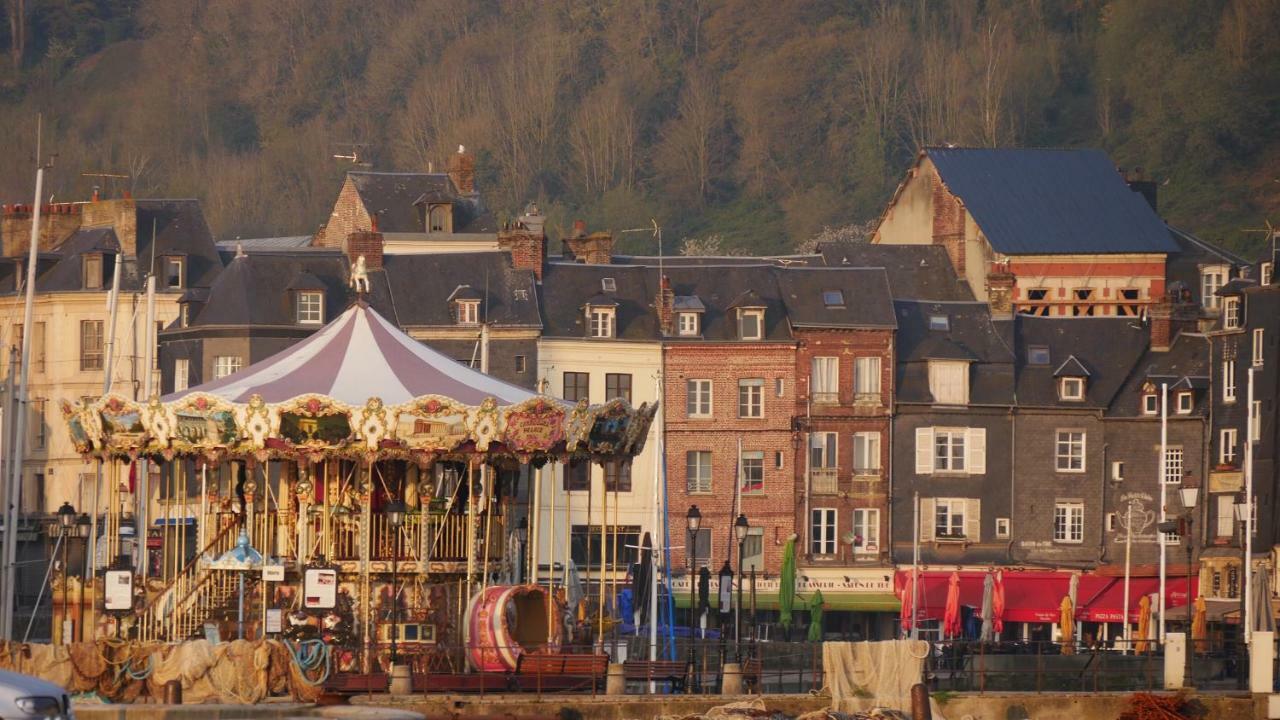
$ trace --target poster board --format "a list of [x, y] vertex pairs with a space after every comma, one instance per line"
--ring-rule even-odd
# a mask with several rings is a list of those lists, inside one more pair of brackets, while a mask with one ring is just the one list
[[304, 608], [315, 610], [330, 610], [336, 607], [338, 583], [337, 570], [330, 568], [306, 568], [304, 575]]
[[105, 573], [104, 609], [108, 611], [121, 612], [133, 610], [133, 573], [128, 570], [110, 570]]

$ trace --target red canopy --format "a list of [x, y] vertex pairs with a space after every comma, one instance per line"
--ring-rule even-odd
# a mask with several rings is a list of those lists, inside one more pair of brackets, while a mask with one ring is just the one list
[[[1082, 575], [1078, 591], [1078, 604], [1076, 615], [1078, 619], [1099, 622], [1123, 622], [1124, 577]], [[1129, 622], [1138, 622], [1138, 604], [1141, 596], [1159, 593], [1159, 579], [1154, 577], [1134, 577], [1130, 579], [1128, 618]], [[1185, 576], [1169, 576], [1166, 581], [1166, 606], [1170, 609], [1187, 605]], [[1198, 593], [1198, 578], [1192, 577], [1192, 594]]]

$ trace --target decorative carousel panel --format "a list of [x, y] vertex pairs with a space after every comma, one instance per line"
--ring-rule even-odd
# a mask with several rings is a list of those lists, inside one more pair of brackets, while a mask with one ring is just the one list
[[240, 433], [236, 420], [236, 407], [218, 396], [200, 393], [187, 396], [176, 402], [168, 404], [169, 410], [172, 414], [173, 428], [172, 433], [175, 448], [185, 450], [204, 448], [229, 447], [239, 442]]
[[469, 416], [467, 425], [477, 450], [481, 452], [487, 451], [491, 443], [501, 432], [502, 416], [498, 409], [497, 402], [493, 397], [487, 397], [482, 402]]
[[264, 448], [268, 438], [275, 434], [279, 427], [279, 415], [274, 409], [267, 405], [260, 395], [255, 394], [250, 397], [248, 404], [239, 412], [239, 423], [250, 445], [255, 448]]
[[176, 423], [170, 410], [155, 396], [142, 408], [142, 421], [154, 449], [160, 449], [167, 448], [172, 440]]
[[85, 405], [81, 402], [73, 406], [69, 401], [63, 400], [61, 404], [61, 411], [65, 421], [67, 422], [72, 442], [77, 452], [82, 454], [92, 452], [93, 442], [85, 421]]
[[588, 447], [592, 454], [620, 454], [625, 446], [629, 429], [634, 419], [633, 414], [625, 401], [616, 398], [601, 406], [593, 407], [595, 417], [588, 438]]
[[140, 407], [132, 401], [112, 395], [99, 400], [95, 408], [102, 422], [103, 444], [108, 450], [123, 451], [136, 450], [145, 442], [146, 430], [143, 425]]
[[575, 452], [587, 444], [592, 427], [594, 423], [595, 413], [585, 399], [579, 401], [571, 412], [568, 425], [568, 432], [566, 448], [567, 452]]
[[557, 403], [538, 397], [506, 409], [505, 427], [502, 439], [509, 449], [516, 452], [549, 452], [565, 440], [566, 411]]
[[395, 420], [394, 435], [412, 449], [432, 453], [452, 450], [465, 442], [469, 437], [467, 424], [470, 408], [447, 398], [436, 396], [424, 396], [392, 409]]
[[379, 397], [371, 397], [360, 413], [360, 420], [358, 428], [358, 435], [363, 441], [366, 448], [370, 450], [377, 449], [382, 441], [388, 438], [390, 433], [389, 412]]
[[644, 403], [634, 411], [634, 416], [630, 422], [624, 442], [623, 453], [630, 456], [636, 456], [642, 453], [646, 443], [652, 423], [658, 409], [658, 401], [651, 404]]
[[278, 421], [277, 436], [299, 447], [312, 448], [343, 445], [353, 437], [350, 407], [322, 395], [307, 395], [298, 397], [275, 406]]

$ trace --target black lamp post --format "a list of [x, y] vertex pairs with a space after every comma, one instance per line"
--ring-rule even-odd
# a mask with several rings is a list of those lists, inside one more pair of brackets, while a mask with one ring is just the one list
[[733, 571], [727, 558], [718, 573], [718, 588], [717, 592], [719, 612], [720, 644], [720, 661], [722, 667], [726, 661], [726, 630], [732, 609], [732, 595]]
[[520, 557], [515, 560], [521, 582], [525, 584], [529, 582], [526, 565], [526, 557], [528, 553], [527, 542], [529, 526], [527, 517], [521, 517], [516, 528], [516, 536], [521, 548]]
[[392, 555], [392, 624], [390, 660], [392, 668], [398, 663], [397, 642], [400, 631], [399, 624], [399, 608], [397, 583], [398, 579], [399, 531], [403, 524], [405, 515], [405, 505], [396, 499], [385, 505], [383, 511], [389, 525], [393, 531], [391, 547]]
[[1250, 630], [1245, 623], [1247, 598], [1245, 592], [1245, 573], [1250, 572], [1250, 561], [1246, 539], [1248, 524], [1252, 509], [1248, 498], [1242, 492], [1237, 498], [1234, 504], [1235, 518], [1238, 522], [1242, 564], [1240, 572], [1237, 579], [1236, 586], [1240, 599], [1240, 623], [1241, 633], [1239, 654], [1240, 660], [1237, 673], [1239, 687], [1245, 688], [1246, 668], [1249, 660], [1248, 643], [1248, 634]]
[[741, 614], [743, 599], [743, 574], [744, 544], [750, 527], [745, 514], [740, 513], [734, 524], [734, 530], [738, 545], [738, 570], [737, 603], [735, 610], [735, 650], [738, 662], [741, 662]]
[[1192, 590], [1192, 566], [1195, 537], [1193, 533], [1194, 511], [1197, 503], [1199, 487], [1184, 487], [1179, 490], [1182, 502], [1186, 512], [1186, 534], [1187, 576], [1186, 580], [1187, 594], [1187, 646], [1184, 687], [1194, 687], [1193, 662], [1195, 647], [1192, 641], [1192, 611], [1193, 607]]
[[695, 593], [694, 570], [696, 563], [696, 539], [701, 521], [701, 514], [696, 504], [690, 507], [686, 515], [687, 529], [689, 538], [688, 543], [687, 558], [689, 589], [689, 609], [688, 613], [689, 639], [689, 650], [688, 659], [689, 671], [692, 676], [690, 691], [696, 693], [700, 691], [700, 684], [697, 671], [696, 642], [694, 628], [696, 615], [695, 606]]
[[62, 644], [69, 644], [71, 632], [69, 597], [69, 569], [68, 552], [69, 538], [78, 533], [76, 522], [78, 518], [75, 510], [69, 502], [64, 502], [57, 512], [60, 542], [62, 546], [63, 585], [63, 607]]

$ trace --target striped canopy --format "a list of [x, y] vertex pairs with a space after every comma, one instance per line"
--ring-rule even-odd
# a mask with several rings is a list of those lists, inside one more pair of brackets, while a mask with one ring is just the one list
[[411, 338], [360, 301], [311, 336], [297, 344], [233, 374], [162, 398], [167, 403], [193, 393], [208, 393], [234, 403], [243, 403], [256, 393], [267, 403], [279, 403], [304, 394], [320, 394], [353, 406], [362, 406], [373, 396], [389, 405], [400, 404], [425, 395], [441, 395], [469, 405], [478, 405], [491, 396], [501, 405], [513, 405], [535, 397], [534, 393], [473, 370]]

